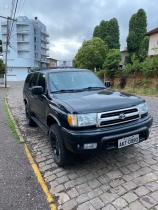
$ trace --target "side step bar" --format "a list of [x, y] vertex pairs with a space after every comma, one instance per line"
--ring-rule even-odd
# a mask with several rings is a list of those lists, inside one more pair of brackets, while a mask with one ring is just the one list
[[49, 133], [49, 128], [45, 125], [38, 119], [34, 116], [31, 116], [31, 117], [36, 123], [44, 132], [44, 134], [45, 132], [47, 136]]

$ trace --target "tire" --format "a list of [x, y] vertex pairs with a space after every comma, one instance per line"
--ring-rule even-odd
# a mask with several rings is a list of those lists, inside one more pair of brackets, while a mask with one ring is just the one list
[[57, 165], [62, 166], [62, 167], [70, 164], [74, 161], [74, 157], [75, 155], [71, 152], [67, 150], [65, 146], [63, 137], [61, 133], [60, 126], [59, 128], [58, 124], [52, 124], [49, 131], [49, 138], [51, 145], [54, 158], [54, 159], [57, 164]]
[[29, 106], [27, 103], [25, 106], [25, 111], [26, 115], [27, 123], [29, 126], [34, 127], [36, 124], [31, 117], [30, 108], [29, 110]]

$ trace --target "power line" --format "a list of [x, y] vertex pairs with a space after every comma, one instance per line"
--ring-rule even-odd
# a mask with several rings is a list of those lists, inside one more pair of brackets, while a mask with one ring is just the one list
[[16, 4], [13, 17], [12, 25], [10, 31], [9, 38], [10, 40], [10, 36], [12, 31], [14, 21], [17, 8], [18, 2], [18, 0], [16, 0]]
[[[13, 0], [12, 3], [11, 11], [10, 16], [12, 18], [13, 18], [13, 14], [15, 2], [15, 0]], [[11, 32], [11, 24], [13, 23], [9, 24], [9, 35]]]
[[[25, 1], [26, 0], [24, 0], [22, 4], [22, 0], [21, 3], [20, 1], [21, 5], [19, 5], [19, 11], [17, 11], [18, 15], [17, 13], [16, 20], [19, 15], [20, 17], [20, 14], [23, 8]], [[11, 32], [15, 30], [14, 29], [16, 25], [17, 24], [12, 24], [12, 28], [10, 32], [10, 35], [11, 36]], [[9, 39], [10, 38], [11, 38], [10, 36]], [[14, 1], [15, 1], [16, 0], [14, 0]], [[20, 9], [20, 7], [21, 7], [21, 8]], [[15, 17], [15, 16], [14, 15], [14, 17]]]
[[22, 1], [24, 2], [20, 4], [22, 5], [20, 10], [20, 5], [19, 8], [18, 15], [16, 16], [20, 16], [22, 10], [25, 3], [25, 0]]
[[[22, 58], [31, 63], [35, 63], [33, 62], [35, 60], [32, 59], [27, 57], [27, 58], [22, 56], [21, 54], [23, 53], [18, 53], [18, 51], [14, 46], [10, 45], [11, 48]], [[31, 60], [26, 60], [29, 59]], [[33, 61], [29, 61], [32, 60], [33, 60]], [[26, 56], [26, 55], [25, 54], [25, 56]]]

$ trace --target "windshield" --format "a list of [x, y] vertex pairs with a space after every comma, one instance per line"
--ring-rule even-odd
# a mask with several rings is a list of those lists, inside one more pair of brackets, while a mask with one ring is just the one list
[[63, 90], [79, 90], [87, 88], [105, 88], [104, 84], [103, 84], [97, 76], [93, 73], [89, 71], [81, 72], [80, 71], [72, 72], [68, 71], [70, 72], [59, 72], [50, 73], [49, 75], [49, 79], [50, 83], [51, 91], [52, 92]]

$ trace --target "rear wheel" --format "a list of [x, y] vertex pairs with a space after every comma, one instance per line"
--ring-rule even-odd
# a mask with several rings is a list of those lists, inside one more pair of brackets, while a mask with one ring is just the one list
[[49, 131], [49, 139], [51, 143], [52, 150], [55, 162], [60, 166], [63, 166], [71, 164], [74, 160], [74, 156], [75, 156], [72, 152], [68, 151], [65, 146], [63, 137], [62, 136], [60, 128], [58, 125], [59, 124], [52, 124]]
[[33, 126], [37, 125], [36, 124], [31, 117], [30, 108], [29, 110], [29, 106], [27, 103], [25, 106], [25, 110], [27, 122], [28, 125], [33, 127]]

